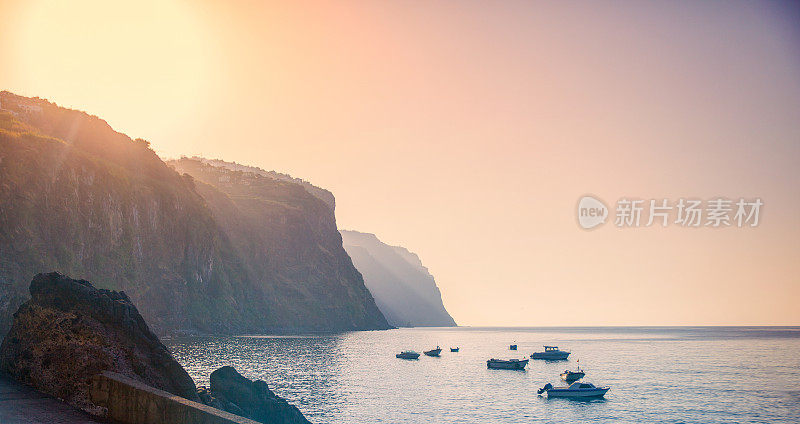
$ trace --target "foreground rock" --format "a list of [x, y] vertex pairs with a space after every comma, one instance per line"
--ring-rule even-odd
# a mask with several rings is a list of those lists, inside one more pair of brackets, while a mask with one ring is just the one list
[[103, 415], [103, 409], [92, 404], [89, 396], [91, 377], [107, 369], [154, 387], [191, 400], [199, 401], [194, 382], [185, 370], [173, 358], [168, 350], [150, 330], [140, 314], [125, 293], [96, 289], [88, 281], [74, 280], [55, 272], [35, 276], [30, 286], [31, 299], [22, 305], [14, 315], [12, 327], [0, 347], [0, 369], [17, 380], [95, 415]]
[[210, 390], [200, 389], [199, 393], [203, 402], [211, 406], [264, 423], [273, 424], [302, 424], [309, 423], [295, 406], [289, 404], [283, 399], [275, 395], [268, 387], [266, 382], [260, 380], [252, 381], [239, 374], [233, 367], [226, 366], [213, 371], [210, 377]]
[[[0, 346], [0, 371], [42, 392], [58, 398], [93, 415], [105, 418], [109, 410], [92, 402], [92, 378], [107, 370], [133, 380], [135, 385], [143, 384], [175, 395], [265, 423], [286, 424], [303, 424], [308, 423], [299, 410], [271, 392], [264, 381], [251, 382], [230, 367], [223, 367], [210, 375], [212, 392], [205, 390], [199, 395], [193, 380], [150, 329], [125, 293], [94, 288], [88, 281], [71, 279], [58, 273], [36, 275], [30, 285], [31, 299], [23, 304], [14, 315], [12, 327]], [[125, 414], [149, 416], [159, 404], [129, 396], [112, 400], [107, 392], [99, 403], [105, 405], [126, 405]], [[122, 393], [135, 392], [127, 387]], [[184, 407], [193, 408], [189, 402]]]

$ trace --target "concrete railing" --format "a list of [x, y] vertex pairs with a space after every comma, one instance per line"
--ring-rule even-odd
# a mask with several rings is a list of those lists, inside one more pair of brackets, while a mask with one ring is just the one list
[[112, 421], [127, 424], [259, 424], [258, 422], [242, 417], [199, 403], [195, 402], [149, 386], [121, 375], [107, 371], [92, 377], [91, 399], [94, 404], [107, 408], [108, 412], [107, 418]]

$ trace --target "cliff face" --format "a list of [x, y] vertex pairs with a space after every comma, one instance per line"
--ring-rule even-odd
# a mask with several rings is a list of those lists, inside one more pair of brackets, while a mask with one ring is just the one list
[[190, 400], [200, 401], [194, 383], [188, 374], [173, 358], [167, 349], [150, 330], [125, 293], [96, 289], [86, 281], [73, 280], [57, 273], [38, 274], [30, 284], [31, 299], [22, 305], [16, 313], [12, 328], [0, 346], [0, 370], [44, 393], [54, 396], [95, 415], [102, 415], [102, 410], [90, 402], [90, 379], [100, 372], [110, 370]]
[[[126, 291], [149, 324], [157, 331], [178, 331], [220, 333], [256, 333], [289, 327], [303, 329], [344, 329], [385, 328], [386, 324], [369, 296], [353, 297], [354, 304], [334, 303], [345, 298], [335, 296], [311, 317], [305, 317], [299, 309], [304, 288], [294, 289], [294, 280], [256, 273], [240, 255], [249, 252], [234, 248], [228, 235], [212, 214], [198, 190], [208, 191], [206, 186], [196, 187], [192, 178], [179, 175], [154, 154], [145, 140], [133, 140], [115, 131], [100, 119], [78, 111], [64, 109], [43, 100], [20, 97], [7, 92], [0, 94], [0, 178], [0, 333], [7, 331], [12, 312], [27, 298], [27, 282], [38, 272], [55, 270], [89, 279], [100, 287]], [[282, 231], [275, 241], [302, 247], [309, 239], [290, 239], [297, 233], [281, 226], [289, 222], [281, 221], [274, 227]], [[267, 255], [271, 264], [277, 266], [285, 257]], [[283, 304], [295, 311], [289, 316], [281, 315]], [[286, 290], [276, 290], [272, 279], [283, 282]], [[342, 310], [351, 312], [344, 319], [337, 316]], [[265, 251], [264, 246], [250, 245], [251, 249]], [[303, 258], [293, 258], [295, 266]]]
[[383, 243], [373, 234], [350, 231], [341, 231], [344, 247], [361, 273], [368, 288], [373, 295], [378, 306], [390, 323], [395, 326], [456, 326], [455, 322], [443, 306], [441, 295], [433, 277], [424, 266], [417, 255], [400, 246], [390, 246]]
[[271, 302], [269, 321], [281, 328], [290, 328], [298, 322], [305, 323], [308, 329], [326, 329], [387, 328], [387, 324], [361, 277], [342, 246], [342, 239], [337, 230], [331, 202], [324, 201], [306, 187], [245, 168], [241, 170], [194, 158], [185, 158], [168, 163], [179, 172], [193, 176], [198, 191], [231, 241], [253, 280], [259, 281], [268, 299], [280, 299], [280, 302]]

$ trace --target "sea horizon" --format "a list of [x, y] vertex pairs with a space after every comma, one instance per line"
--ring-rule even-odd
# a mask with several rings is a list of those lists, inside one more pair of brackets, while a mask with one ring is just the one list
[[420, 326], [398, 327], [386, 329], [343, 330], [339, 331], [322, 330], [294, 331], [290, 330], [272, 333], [268, 332], [261, 333], [225, 334], [204, 334], [172, 336], [168, 334], [165, 338], [220, 336], [243, 337], [271, 337], [313, 335], [328, 335], [358, 332], [380, 332], [404, 329], [451, 330], [459, 329], [482, 330], [586, 330], [638, 329], [643, 330], [649, 329], [658, 330], [681, 329], [773, 329], [800, 330], [800, 325], [604, 325], [590, 326], [586, 325], [566, 326], [485, 326], [458, 325], [454, 326]]

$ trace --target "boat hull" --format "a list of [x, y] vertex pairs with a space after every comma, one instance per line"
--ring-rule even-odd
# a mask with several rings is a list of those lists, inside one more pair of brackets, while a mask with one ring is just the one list
[[570, 354], [570, 352], [558, 351], [552, 351], [548, 352], [536, 352], [530, 355], [530, 359], [547, 360], [566, 360]]
[[396, 358], [403, 359], [418, 359], [420, 355], [418, 354], [396, 354]]
[[581, 389], [577, 390], [557, 389], [551, 389], [547, 391], [548, 398], [596, 398], [603, 397], [610, 388], [596, 388], [594, 389]]
[[528, 364], [528, 360], [512, 361], [493, 361], [489, 360], [487, 363], [487, 368], [492, 369], [497, 369], [520, 370], [524, 370], [527, 364]]

